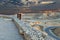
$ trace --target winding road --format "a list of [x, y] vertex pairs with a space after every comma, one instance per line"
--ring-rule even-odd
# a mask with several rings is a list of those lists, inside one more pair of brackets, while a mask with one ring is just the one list
[[47, 32], [49, 36], [50, 36], [56, 39], [56, 40], [60, 40], [60, 38], [53, 34], [51, 30], [52, 29], [56, 28], [60, 28], [60, 27], [47, 27], [45, 30], [45, 32]]

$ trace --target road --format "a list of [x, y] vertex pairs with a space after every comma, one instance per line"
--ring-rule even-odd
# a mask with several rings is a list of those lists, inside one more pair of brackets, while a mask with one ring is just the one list
[[24, 40], [23, 37], [23, 36], [18, 33], [18, 28], [17, 30], [15, 23], [14, 25], [13, 21], [9, 20], [6, 20], [2, 18], [0, 18], [0, 40]]
[[49, 27], [45, 29], [45, 32], [47, 32], [49, 36], [50, 36], [56, 39], [56, 40], [60, 40], [60, 38], [56, 36], [56, 35], [52, 33], [53, 32], [49, 30], [56, 28], [60, 28], [60, 27], [55, 26], [57, 27], [52, 26], [54, 27]]

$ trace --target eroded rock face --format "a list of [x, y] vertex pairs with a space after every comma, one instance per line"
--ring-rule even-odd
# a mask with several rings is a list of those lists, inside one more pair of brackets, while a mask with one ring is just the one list
[[[17, 27], [20, 28], [21, 28], [23, 32], [21, 33], [23, 33], [26, 40], [55, 40], [55, 39], [47, 35], [44, 36], [46, 37], [43, 37], [44, 33], [42, 33], [42, 32], [35, 29], [29, 26], [32, 26], [27, 23], [24, 23], [24, 22], [15, 18], [14, 19], [15, 23], [19, 26]], [[19, 30], [20, 30], [21, 29], [19, 29]]]

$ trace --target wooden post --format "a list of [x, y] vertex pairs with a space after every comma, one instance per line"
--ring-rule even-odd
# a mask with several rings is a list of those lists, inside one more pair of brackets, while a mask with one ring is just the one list
[[18, 17], [21, 21], [21, 13], [18, 13], [17, 15], [17, 19]]

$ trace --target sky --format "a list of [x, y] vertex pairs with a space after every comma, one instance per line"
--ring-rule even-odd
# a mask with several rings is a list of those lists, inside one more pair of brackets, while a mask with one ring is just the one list
[[[15, 6], [18, 5], [16, 6], [20, 6], [24, 5], [19, 2], [22, 0], [13, 0], [15, 2], [11, 2], [11, 0], [4, 0], [0, 0], [0, 4], [4, 1], [4, 4], [0, 5], [0, 11], [0, 12], [4, 12], [5, 10], [11, 8], [9, 9], [12, 10], [13, 14], [15, 11], [18, 12], [15, 10], [12, 9], [17, 7]], [[30, 7], [31, 10], [48, 10], [53, 9], [51, 10], [56, 9], [60, 9], [60, 0], [52, 0], [56, 2], [53, 4], [45, 5], [33, 6]], [[17, 5], [16, 2], [16, 1], [19, 3]], [[48, 1], [46, 0], [41, 0], [44, 1]], [[9, 13], [10, 12], [11, 12], [10, 10]], [[10, 2], [10, 3], [9, 4], [9, 2]]]

